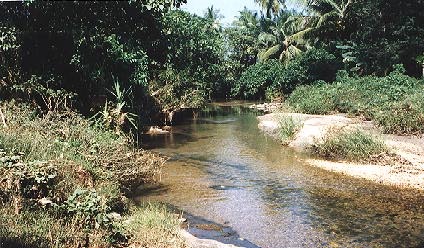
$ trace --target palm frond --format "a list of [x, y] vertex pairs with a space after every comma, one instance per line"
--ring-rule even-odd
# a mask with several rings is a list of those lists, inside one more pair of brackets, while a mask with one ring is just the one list
[[258, 52], [258, 58], [260, 62], [265, 61], [269, 59], [276, 58], [278, 58], [280, 53], [281, 53], [283, 45], [278, 44], [260, 52], [259, 54]]

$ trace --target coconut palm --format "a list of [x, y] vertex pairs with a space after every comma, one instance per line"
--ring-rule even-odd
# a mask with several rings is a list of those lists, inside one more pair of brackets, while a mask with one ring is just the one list
[[308, 42], [301, 37], [301, 31], [306, 30], [308, 23], [305, 17], [292, 12], [281, 12], [275, 20], [275, 25], [271, 29], [272, 32], [266, 33], [261, 33], [258, 38], [261, 49], [258, 55], [259, 60], [262, 61], [274, 58], [279, 59], [283, 62], [287, 63], [309, 47]]
[[277, 15], [280, 11], [281, 8], [285, 6], [285, 0], [255, 0], [256, 3], [260, 5], [262, 9], [266, 11], [266, 17], [271, 19], [272, 15]]
[[352, 3], [352, 0], [298, 0], [304, 4], [307, 9], [307, 15], [291, 14], [285, 16], [283, 11], [278, 18], [277, 23], [273, 33], [261, 34], [258, 39], [259, 43], [264, 45], [258, 54], [259, 60], [265, 60], [278, 57], [283, 62], [288, 62], [300, 54], [304, 50], [308, 49], [314, 42], [334, 38], [341, 38], [345, 29], [345, 24], [348, 13], [348, 10]]
[[323, 40], [331, 38], [340, 38], [343, 34], [346, 28], [346, 19], [347, 21], [349, 7], [352, 5], [352, 0], [299, 0], [299, 2], [302, 2], [306, 8], [309, 14], [306, 18], [308, 18], [310, 26], [297, 35], [303, 38], [308, 34], [311, 33], [310, 37], [314, 36]]

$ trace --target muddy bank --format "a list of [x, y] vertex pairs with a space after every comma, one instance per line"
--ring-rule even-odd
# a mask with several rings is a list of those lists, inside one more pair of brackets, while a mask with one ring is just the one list
[[[378, 183], [400, 187], [414, 188], [424, 190], [424, 137], [411, 136], [381, 135], [385, 142], [392, 151], [408, 163], [394, 165], [384, 164], [370, 164], [352, 163], [344, 161], [330, 161], [318, 159], [306, 159], [305, 161], [311, 165], [331, 171], [359, 178], [371, 180]], [[290, 116], [303, 122], [303, 126], [292, 141], [287, 145], [301, 151], [307, 151], [309, 147], [326, 134], [332, 127], [341, 128], [359, 128], [372, 133], [380, 133], [380, 130], [371, 122], [365, 121], [355, 118], [349, 118], [344, 115], [330, 115], [326, 116], [291, 113], [273, 113], [258, 117], [259, 122], [258, 127], [267, 134], [279, 140], [278, 129], [278, 120], [283, 115]]]

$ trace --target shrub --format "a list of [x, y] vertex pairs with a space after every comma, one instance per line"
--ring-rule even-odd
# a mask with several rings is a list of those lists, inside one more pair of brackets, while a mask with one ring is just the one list
[[324, 158], [337, 159], [344, 159], [352, 161], [359, 161], [368, 160], [372, 156], [378, 155], [382, 153], [387, 153], [388, 149], [382, 140], [363, 131], [357, 129], [355, 130], [329, 130], [321, 142], [316, 143], [313, 149], [314, 153]]
[[375, 118], [378, 123], [383, 127], [385, 132], [399, 134], [419, 134], [424, 133], [424, 91], [420, 91], [413, 94], [406, 96], [404, 100], [399, 101], [391, 103], [383, 109], [375, 114]]
[[273, 86], [286, 94], [290, 93], [298, 86], [311, 84], [318, 80], [322, 80], [327, 82], [331, 82], [335, 80], [337, 71], [340, 67], [336, 57], [332, 54], [323, 49], [310, 49], [298, 57], [288, 63], [286, 67], [276, 78], [275, 86]]
[[282, 70], [284, 70], [284, 65], [277, 60], [268, 60], [268, 61], [255, 64], [251, 66], [245, 71], [243, 73], [238, 81], [232, 90], [232, 96], [239, 96], [243, 97], [247, 99], [264, 99], [266, 90], [274, 85], [277, 75], [281, 73]]
[[286, 94], [290, 93], [298, 86], [311, 84], [318, 80], [322, 80], [328, 82], [334, 81], [336, 77], [336, 73], [339, 68], [336, 57], [325, 50], [321, 49], [311, 49], [291, 61], [285, 66], [277, 60], [269, 60], [252, 65], [243, 73], [233, 89], [233, 96], [242, 96], [249, 99], [265, 98], [265, 93], [272, 95], [268, 92], [274, 92], [274, 94]]
[[287, 145], [294, 137], [303, 126], [303, 124], [300, 120], [295, 118], [291, 116], [284, 115], [279, 118], [278, 122], [280, 139], [284, 145]]
[[123, 229], [134, 235], [134, 240], [136, 240], [133, 247], [150, 247], [155, 248], [170, 247], [169, 240], [174, 240], [174, 243], [172, 247], [186, 247], [183, 240], [179, 235], [179, 221], [166, 205], [156, 203], [154, 204], [149, 203], [142, 206], [142, 207], [132, 212], [131, 217], [125, 221]]
[[336, 110], [336, 104], [334, 100], [334, 96], [335, 88], [330, 85], [320, 83], [313, 86], [301, 86], [296, 89], [290, 96], [287, 100], [287, 102], [295, 111], [312, 114], [328, 114]]
[[299, 87], [293, 92], [287, 100], [288, 104], [296, 111], [304, 113], [315, 114], [329, 114], [333, 112], [340, 112], [363, 117], [370, 120], [374, 120], [384, 128], [385, 132], [399, 134], [415, 134], [424, 132], [422, 127], [424, 108], [423, 102], [424, 90], [424, 86], [423, 82], [396, 71], [385, 77], [368, 76], [364, 77], [341, 77], [338, 82], [332, 84], [318, 83], [312, 86]]

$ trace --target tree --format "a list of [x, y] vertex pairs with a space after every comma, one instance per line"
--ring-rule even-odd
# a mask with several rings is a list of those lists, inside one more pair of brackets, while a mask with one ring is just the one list
[[211, 7], [210, 16], [207, 18], [200, 17], [180, 10], [173, 10], [164, 15], [162, 20], [163, 30], [165, 34], [164, 40], [165, 40], [169, 51], [167, 54], [164, 68], [160, 68], [156, 73], [154, 80], [149, 86], [150, 94], [160, 103], [163, 112], [171, 113], [182, 108], [197, 108], [201, 106], [217, 91], [224, 80], [226, 74], [223, 70], [224, 48], [221, 26], [216, 23], [215, 13]]
[[348, 24], [354, 28], [351, 35], [353, 41], [357, 44], [358, 58], [364, 65], [364, 71], [368, 74], [375, 73], [379, 75], [385, 75], [392, 70], [392, 66], [399, 63], [403, 64], [409, 75], [420, 76], [422, 71], [421, 66], [416, 62], [416, 58], [424, 53], [424, 18], [424, 0], [407, 0], [403, 1], [387, 0], [357, 0], [354, 5], [350, 14], [352, 20]]
[[279, 16], [275, 20], [270, 33], [262, 33], [259, 37], [259, 41], [266, 39], [269, 43], [263, 46], [258, 56], [260, 61], [264, 61], [268, 59], [277, 58], [284, 63], [287, 63], [299, 55], [302, 51], [308, 49], [308, 43], [304, 40], [294, 36], [299, 36], [299, 32], [305, 29], [305, 22], [298, 22], [298, 20], [303, 20], [303, 16], [300, 16], [298, 13], [285, 11], [281, 11]]
[[285, 0], [256, 0], [254, 1], [260, 5], [262, 9], [266, 11], [266, 17], [271, 19], [272, 15], [277, 15], [279, 12], [281, 8], [285, 6]]
[[[1, 68], [12, 68], [8, 63], [15, 61], [12, 75], [19, 75], [20, 79], [6, 82], [9, 92], [18, 92], [23, 97], [30, 97], [36, 101], [53, 97], [59, 101], [63, 98], [60, 94], [73, 95], [73, 106], [84, 114], [91, 115], [101, 109], [106, 101], [114, 101], [113, 90], [117, 81], [126, 93], [125, 99], [126, 105], [124, 111], [132, 111], [143, 116], [147, 110], [142, 106], [148, 98], [146, 89], [151, 77], [151, 72], [154, 67], [161, 66], [168, 51], [164, 39], [160, 20], [163, 14], [183, 2], [179, 0], [142, 1], [110, 2], [66, 2], [62, 3], [44, 2], [0, 2], [0, 32], [7, 35], [6, 28], [13, 31], [16, 48], [11, 52], [1, 51]], [[17, 60], [11, 56], [16, 56]]]

